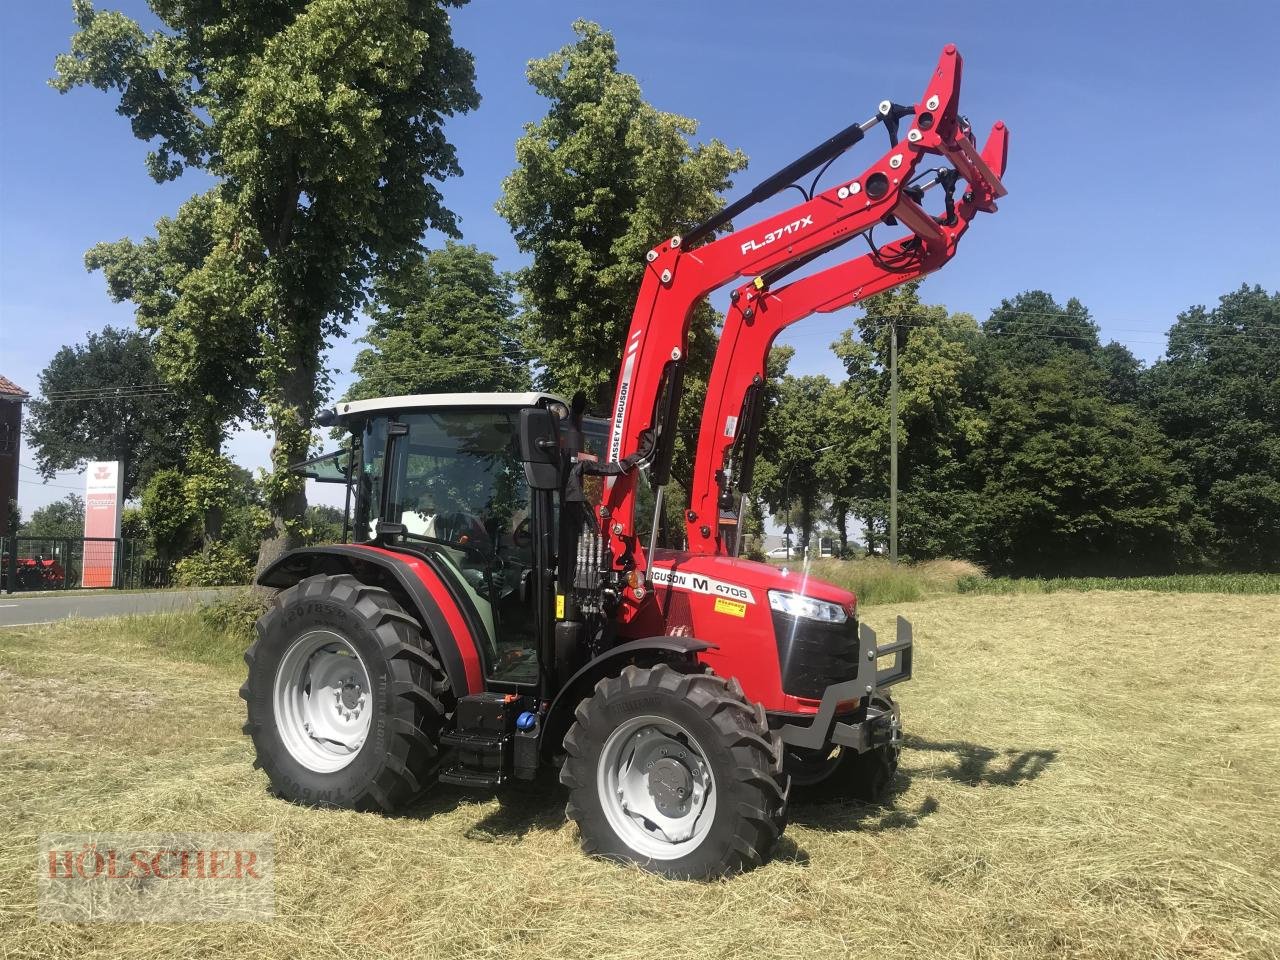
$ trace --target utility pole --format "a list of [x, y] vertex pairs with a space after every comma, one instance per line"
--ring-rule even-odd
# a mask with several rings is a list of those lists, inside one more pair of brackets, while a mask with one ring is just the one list
[[890, 494], [889, 517], [890, 562], [896, 565], [898, 558], [898, 531], [897, 508], [898, 482], [898, 391], [896, 319], [891, 319], [889, 324], [890, 342]]

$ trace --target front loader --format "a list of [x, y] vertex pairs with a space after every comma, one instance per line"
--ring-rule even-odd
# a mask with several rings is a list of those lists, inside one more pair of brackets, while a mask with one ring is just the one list
[[[275, 793], [296, 802], [391, 813], [438, 782], [483, 791], [557, 770], [585, 851], [677, 877], [711, 878], [762, 864], [784, 827], [790, 783], [825, 786], [850, 797], [872, 800], [893, 777], [902, 727], [888, 688], [911, 677], [912, 635], [902, 619], [890, 643], [858, 624], [855, 596], [832, 585], [735, 556], [737, 506], [750, 486], [766, 354], [777, 332], [804, 315], [845, 306], [941, 267], [977, 212], [993, 212], [1002, 187], [1007, 135], [1000, 123], [980, 153], [958, 108], [961, 57], [948, 45], [918, 103], [882, 103], [875, 116], [832, 137], [703, 224], [652, 249], [622, 356], [614, 407], [607, 419], [588, 417], [582, 403], [543, 393], [412, 395], [342, 403], [320, 419], [350, 433], [347, 449], [302, 464], [309, 477], [346, 484], [351, 543], [294, 550], [261, 574], [260, 584], [281, 589], [246, 655], [247, 732]], [[670, 474], [691, 310], [703, 296], [736, 278], [750, 278], [734, 292], [708, 390], [682, 551], [658, 546], [663, 493]], [[833, 163], [878, 125], [888, 130], [889, 147], [867, 171], [818, 193], [816, 176], [799, 205], [727, 234], [729, 220]], [[858, 258], [778, 287], [784, 276], [881, 224], [906, 228], [907, 234]], [[944, 190], [944, 210], [932, 215], [922, 205], [928, 187]], [[930, 183], [918, 168], [929, 157], [940, 164]]]

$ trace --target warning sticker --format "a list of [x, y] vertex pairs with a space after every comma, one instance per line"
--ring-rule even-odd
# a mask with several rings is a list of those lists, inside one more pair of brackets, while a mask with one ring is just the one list
[[736, 601], [730, 600], [723, 598], [717, 598], [714, 607], [715, 612], [729, 615], [741, 618], [744, 618], [746, 613], [746, 604]]
[[564, 619], [565, 613], [565, 596], [557, 593], [556, 598], [555, 615], [556, 619]]

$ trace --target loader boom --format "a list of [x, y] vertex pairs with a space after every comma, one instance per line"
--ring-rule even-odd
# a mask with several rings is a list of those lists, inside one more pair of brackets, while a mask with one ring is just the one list
[[[968, 123], [958, 113], [962, 58], [953, 44], [945, 48], [919, 102], [905, 107], [884, 100], [873, 118], [849, 127], [794, 162], [706, 222], [651, 249], [623, 352], [611, 420], [608, 460], [629, 465], [607, 478], [599, 516], [613, 574], [625, 578], [623, 620], [628, 619], [645, 594], [646, 546], [637, 540], [635, 517], [636, 484], [644, 471], [659, 490], [668, 479], [691, 312], [709, 292], [740, 276], [773, 280], [885, 222], [901, 222], [913, 233], [880, 253], [881, 261], [894, 252], [920, 261], [924, 273], [946, 261], [958, 237], [959, 222], [941, 222], [920, 207], [921, 191], [910, 186], [924, 157], [940, 157], [966, 182], [966, 210], [991, 212], [1005, 191], [996, 170], [1004, 171], [1005, 130], [997, 123], [987, 150], [980, 154], [971, 139]], [[862, 175], [815, 194], [791, 208], [697, 246], [726, 225], [729, 218], [773, 196], [797, 178], [825, 167], [881, 123], [889, 132], [890, 147]], [[685, 519], [702, 542], [701, 527], [716, 531], [718, 510], [706, 514], [706, 495], [700, 507], [691, 505]], [[866, 269], [865, 283], [880, 281], [884, 290], [909, 278], [882, 267]], [[834, 279], [833, 302], [850, 289], [851, 278]], [[905, 139], [898, 140], [899, 122], [910, 121]], [[741, 318], [744, 325], [752, 319], [744, 303]], [[959, 210], [945, 220], [958, 221]]]
[[[937, 270], [950, 260], [979, 208], [969, 194], [955, 204], [948, 194], [947, 208], [951, 215], [913, 225], [906, 215], [898, 217], [914, 231], [870, 252], [772, 290], [763, 276], [734, 289], [709, 379], [692, 476], [686, 532], [689, 549], [695, 553], [736, 553], [737, 535], [727, 542], [720, 519], [727, 516], [739, 524], [739, 496], [749, 490], [770, 349], [780, 331], [812, 314], [834, 312]], [[1003, 175], [1007, 150], [1007, 130], [998, 123], [979, 158], [984, 170]], [[954, 176], [942, 175], [916, 189], [920, 194], [939, 185], [954, 191]]]

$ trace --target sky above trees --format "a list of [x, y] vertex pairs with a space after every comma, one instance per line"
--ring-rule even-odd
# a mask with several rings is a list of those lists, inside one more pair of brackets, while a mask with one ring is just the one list
[[[999, 117], [1012, 127], [1009, 192], [999, 216], [980, 223], [951, 267], [924, 285], [922, 298], [983, 319], [1004, 298], [1034, 287], [1085, 302], [1105, 339], [1119, 339], [1147, 362], [1156, 359], [1177, 313], [1247, 282], [1280, 287], [1280, 247], [1270, 220], [1240, 209], [1275, 210], [1280, 184], [1227, 160], [1238, 135], [1261, 157], [1275, 157], [1280, 135], [1265, 121], [1274, 84], [1269, 46], [1280, 25], [1274, 5], [1238, 2], [1168, 7], [1090, 3], [1050, 6], [1012, 2], [962, 7], [940, 4], [864, 26], [851, 17], [848, 4], [814, 3], [784, 18], [775, 4], [635, 6], [584, 11], [580, 4], [473, 4], [454, 13], [455, 39], [475, 54], [481, 107], [446, 126], [466, 175], [442, 187], [466, 241], [497, 255], [499, 269], [517, 269], [526, 262], [493, 205], [515, 163], [514, 146], [524, 123], [540, 118], [546, 107], [525, 81], [525, 65], [570, 41], [572, 20], [587, 11], [616, 34], [622, 69], [637, 75], [645, 97], [658, 108], [698, 119], [701, 139], [718, 138], [747, 152], [751, 167], [737, 177], [732, 197], [835, 130], [870, 115], [880, 98], [914, 99], [944, 42], [955, 41], [966, 56], [964, 109], [980, 130]], [[102, 277], [83, 270], [83, 252], [103, 239], [146, 236], [157, 219], [209, 184], [198, 172], [159, 188], [146, 176], [143, 147], [97, 93], [82, 90], [62, 98], [45, 84], [74, 27], [70, 3], [18, 4], [6, 10], [0, 58], [4, 135], [0, 143], [0, 370], [29, 390], [57, 349], [109, 324], [131, 325], [130, 306], [110, 304]], [[839, 375], [843, 368], [828, 346], [854, 319], [849, 313], [803, 323], [782, 340], [798, 348], [791, 372]], [[347, 386], [359, 328], [329, 356], [338, 393]], [[248, 467], [266, 463], [267, 438], [241, 434], [230, 449]], [[67, 492], [27, 482], [20, 493], [28, 511]], [[148, 21], [141, 0], [103, 4]], [[67, 473], [52, 482], [80, 489], [79, 478]]]

